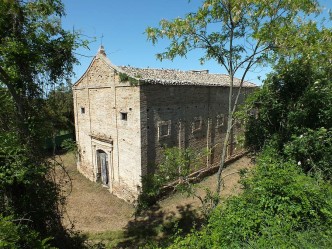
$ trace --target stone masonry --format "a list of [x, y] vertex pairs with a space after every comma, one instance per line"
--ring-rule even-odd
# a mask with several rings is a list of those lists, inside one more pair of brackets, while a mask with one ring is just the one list
[[[79, 149], [78, 170], [92, 181], [99, 181], [115, 195], [129, 202], [136, 201], [142, 187], [141, 178], [144, 174], [155, 172], [155, 167], [161, 159], [164, 146], [186, 148], [191, 148], [199, 152], [205, 149], [211, 150], [211, 154], [206, 156], [204, 167], [211, 167], [219, 162], [222, 142], [225, 136], [227, 118], [228, 84], [229, 76], [220, 74], [210, 74], [206, 71], [191, 71], [185, 72], [176, 70], [144, 69], [114, 66], [108, 59], [102, 46], [83, 76], [77, 81], [73, 87], [76, 138]], [[244, 82], [240, 102], [244, 99], [245, 95], [255, 88], [254, 84]], [[239, 149], [233, 137], [228, 155], [237, 153]], [[239, 80], [235, 80], [235, 92], [239, 84]], [[234, 138], [238, 128], [234, 127]]]

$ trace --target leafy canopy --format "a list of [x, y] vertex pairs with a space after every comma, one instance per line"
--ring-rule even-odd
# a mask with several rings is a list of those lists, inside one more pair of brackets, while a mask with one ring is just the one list
[[257, 0], [205, 0], [195, 13], [189, 13], [183, 18], [177, 18], [171, 21], [163, 20], [160, 23], [160, 28], [154, 28], [150, 27], [145, 30], [149, 40], [154, 44], [161, 38], [168, 38], [170, 43], [165, 52], [157, 54], [157, 58], [161, 59], [172, 59], [178, 56], [184, 56], [190, 51], [194, 49], [202, 49], [205, 53], [201, 60], [202, 64], [205, 60], [214, 59], [226, 69], [228, 73], [233, 74], [239, 69], [244, 68], [250, 68], [255, 64], [267, 58], [269, 53], [286, 45], [283, 41], [289, 34], [291, 27], [299, 22], [299, 15], [303, 15], [318, 12], [318, 5], [316, 0], [301, 0], [289, 1], [271, 0], [267, 1]]
[[280, 148], [291, 139], [293, 135], [298, 136], [302, 135], [309, 129], [315, 130], [324, 127], [329, 130], [332, 126], [332, 108], [332, 86], [330, 78], [331, 71], [329, 63], [324, 64], [322, 60], [318, 60], [312, 59], [308, 61], [306, 56], [289, 62], [283, 62], [279, 64], [275, 72], [269, 75], [262, 88], [255, 93], [248, 101], [246, 109], [257, 109], [257, 115], [243, 117], [247, 119], [246, 134], [246, 142], [249, 147], [254, 150], [260, 150], [269, 140], [273, 139], [277, 140]]
[[53, 86], [66, 80], [72, 72], [72, 65], [77, 62], [73, 53], [74, 49], [81, 45], [85, 46], [86, 42], [79, 39], [77, 33], [64, 30], [61, 25], [61, 18], [64, 14], [64, 6], [60, 0], [51, 1], [45, 0], [30, 0], [26, 1], [12, 0], [0, 0], [0, 86], [7, 89], [13, 101], [16, 111], [16, 117], [17, 130], [23, 141], [30, 141], [30, 144], [35, 144], [36, 136], [32, 131], [36, 129], [35, 124], [44, 122], [40, 119], [41, 100], [48, 86]]
[[76, 60], [72, 53], [72, 49], [78, 45], [75, 41], [76, 34], [63, 30], [61, 26], [61, 18], [64, 14], [64, 7], [60, 0], [52, 1], [39, 0], [35, 1], [0, 0], [0, 48], [1, 82], [6, 85], [20, 81], [24, 81], [36, 84], [50, 82], [54, 83], [66, 77], [68, 72], [72, 69], [72, 65]]

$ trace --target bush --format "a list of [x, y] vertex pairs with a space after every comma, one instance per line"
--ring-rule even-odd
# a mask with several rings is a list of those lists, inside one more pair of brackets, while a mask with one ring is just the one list
[[14, 248], [29, 248], [34, 249], [43, 248], [41, 249], [54, 248], [49, 245], [49, 240], [52, 238], [41, 239], [39, 235], [36, 231], [30, 229], [26, 226], [21, 224], [22, 220], [14, 220], [13, 216], [2, 217], [4, 216], [0, 215], [0, 248], [4, 248], [9, 249]]
[[178, 190], [182, 192], [191, 193], [193, 185], [189, 183], [188, 179], [188, 175], [192, 172], [198, 169], [202, 164], [202, 159], [206, 153], [204, 152], [197, 154], [190, 148], [184, 149], [180, 149], [176, 147], [171, 148], [165, 148], [163, 156], [161, 163], [157, 166], [156, 172], [148, 174], [142, 177], [142, 183], [143, 187], [142, 192], [138, 198], [138, 202], [136, 208], [136, 214], [140, 214], [140, 212], [151, 206], [156, 203], [157, 200], [161, 193], [162, 187], [172, 182], [179, 181], [179, 183], [174, 187]]
[[332, 180], [332, 129], [328, 130], [324, 128], [319, 129], [315, 130], [308, 129], [302, 134], [298, 136], [293, 136], [291, 141], [285, 145], [284, 153], [286, 158], [291, 158], [295, 160], [299, 166], [301, 166], [304, 171], [308, 173], [319, 173], [324, 179], [328, 180]]
[[[242, 179], [244, 193], [240, 196], [228, 199], [223, 206], [219, 206], [212, 214], [207, 225], [201, 231], [192, 233], [185, 238], [178, 238], [172, 248], [238, 248], [249, 247], [264, 248], [274, 246], [278, 248], [285, 248], [289, 246], [296, 248], [307, 243], [312, 245], [318, 243], [331, 245], [331, 238], [324, 242], [323, 238], [329, 237], [332, 223], [332, 187], [321, 179], [307, 176], [295, 162], [277, 160], [275, 151], [271, 149], [266, 149], [265, 153], [259, 158], [257, 166], [250, 177]], [[309, 233], [312, 237], [302, 236]]]

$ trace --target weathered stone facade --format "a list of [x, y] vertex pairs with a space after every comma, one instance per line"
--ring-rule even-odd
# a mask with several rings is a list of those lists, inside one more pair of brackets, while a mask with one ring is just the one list
[[[85, 73], [73, 87], [76, 137], [79, 148], [78, 170], [92, 181], [101, 181], [112, 193], [125, 200], [131, 202], [136, 199], [141, 190], [141, 177], [147, 173], [155, 171], [154, 167], [161, 159], [164, 145], [185, 148], [189, 147], [199, 151], [207, 148], [213, 152], [206, 156], [206, 167], [210, 167], [219, 162], [222, 142], [225, 136], [227, 118], [228, 84], [228, 76], [211, 74], [202, 71], [194, 72], [184, 72], [172, 70], [142, 69], [115, 66], [107, 58], [102, 47]], [[249, 92], [256, 86], [250, 83], [245, 82], [240, 102], [245, 97], [245, 93]], [[236, 153], [236, 146], [228, 153]]]

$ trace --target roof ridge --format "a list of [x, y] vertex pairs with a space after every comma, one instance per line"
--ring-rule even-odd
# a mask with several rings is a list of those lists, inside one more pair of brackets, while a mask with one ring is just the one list
[[229, 76], [228, 74], [222, 73], [211, 73], [210, 74], [209, 69], [199, 69], [185, 70], [170, 68], [149, 68], [151, 67], [146, 68], [130, 66], [126, 66], [122, 65], [124, 66], [117, 66], [120, 68], [128, 68], [140, 70], [150, 70], [167, 71], [174, 71], [178, 72], [185, 73], [199, 74], [204, 71], [209, 71], [205, 74], [214, 75], [220, 75]]
[[[78, 84], [90, 68], [92, 64], [95, 60], [100, 59], [106, 63], [109, 67], [121, 73], [125, 73], [132, 78], [137, 80], [140, 82], [144, 82], [152, 84], [175, 85], [186, 85], [209, 86], [218, 86], [229, 87], [229, 75], [225, 74], [211, 73], [207, 70], [188, 70], [186, 71], [178, 69], [150, 68], [141, 68], [129, 66], [117, 66], [112, 63], [107, 56], [103, 46], [101, 46], [98, 52], [90, 64], [87, 70], [80, 79], [76, 82], [74, 86]], [[256, 84], [243, 80], [243, 87], [256, 87]], [[235, 78], [234, 85], [236, 86], [240, 86], [241, 79]]]
[[[118, 67], [131, 77], [141, 81], [153, 84], [184, 85], [190, 85], [213, 86], [229, 86], [229, 75], [225, 74], [215, 74], [205, 73], [190, 71], [184, 71], [176, 69], [164, 69], [156, 68], [158, 69], [150, 68], [141, 68], [129, 66], [120, 66]], [[250, 82], [243, 80], [243, 87], [256, 87], [256, 85]], [[241, 79], [235, 78], [235, 86], [240, 86]]]

